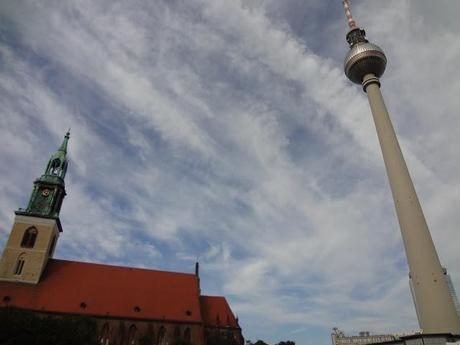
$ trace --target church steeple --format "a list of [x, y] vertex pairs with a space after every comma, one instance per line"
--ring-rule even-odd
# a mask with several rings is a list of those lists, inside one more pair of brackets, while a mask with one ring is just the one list
[[65, 153], [67, 153], [67, 149], [68, 141], [70, 137], [70, 128], [69, 128], [59, 149], [59, 151], [61, 151]]
[[67, 147], [70, 134], [68, 130], [60, 147], [50, 158], [46, 167], [44, 174], [34, 181], [33, 190], [27, 208], [17, 210], [13, 226], [6, 246], [0, 260], [0, 281], [7, 281], [38, 284], [49, 259], [52, 258], [57, 241], [62, 230], [59, 215], [63, 200], [66, 194], [64, 180], [68, 166], [67, 153]]
[[34, 186], [28, 205], [26, 209], [19, 209], [15, 214], [22, 215], [27, 215], [39, 217], [58, 219], [63, 200], [66, 194], [64, 180], [66, 173], [68, 164], [67, 155], [67, 147], [71, 132], [67, 131], [62, 143], [58, 150], [50, 157], [44, 173], [41, 177], [34, 181]]
[[58, 177], [62, 179], [62, 184], [64, 179], [67, 168], [68, 162], [66, 158], [68, 141], [70, 137], [70, 132], [68, 131], [65, 136], [63, 141], [58, 151], [51, 156], [49, 161], [44, 175], [40, 179], [46, 177]]

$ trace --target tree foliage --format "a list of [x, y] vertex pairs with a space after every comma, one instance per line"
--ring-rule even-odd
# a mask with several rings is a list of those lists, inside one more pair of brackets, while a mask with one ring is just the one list
[[253, 344], [256, 345], [269, 345], [267, 343], [262, 340], [258, 340]]
[[289, 341], [282, 341], [277, 344], [278, 345], [295, 345], [295, 342], [293, 341], [287, 340]]
[[[248, 340], [246, 340], [246, 345], [268, 345], [267, 343], [262, 340], [257, 340], [254, 344], [252, 341]], [[282, 341], [276, 344], [277, 345], [295, 345], [295, 342], [293, 341], [288, 340], [286, 341]]]
[[94, 319], [86, 317], [76, 316], [67, 316], [63, 317], [49, 316], [39, 316], [32, 312], [14, 308], [0, 308], [0, 345], [97, 345], [98, 343], [96, 336], [96, 323]]

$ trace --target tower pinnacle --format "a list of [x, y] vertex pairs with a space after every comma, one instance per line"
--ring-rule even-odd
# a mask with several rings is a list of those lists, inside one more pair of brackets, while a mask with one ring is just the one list
[[59, 149], [59, 151], [61, 151], [65, 153], [67, 153], [67, 149], [68, 141], [70, 137], [70, 127], [64, 137], [64, 139]]

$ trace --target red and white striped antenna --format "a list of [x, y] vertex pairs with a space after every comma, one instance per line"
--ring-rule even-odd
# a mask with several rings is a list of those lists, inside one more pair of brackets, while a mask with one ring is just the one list
[[356, 22], [354, 20], [351, 13], [348, 0], [342, 0], [343, 5], [346, 17], [347, 17], [348, 25], [350, 29], [351, 30], [357, 28]]

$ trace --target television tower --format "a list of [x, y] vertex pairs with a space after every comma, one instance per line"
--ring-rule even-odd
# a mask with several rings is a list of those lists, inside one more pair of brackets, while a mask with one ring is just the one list
[[348, 0], [342, 0], [349, 28], [346, 38], [350, 48], [344, 63], [344, 70], [347, 77], [356, 84], [361, 84], [368, 98], [383, 156], [399, 222], [411, 276], [416, 297], [420, 328], [425, 334], [442, 333], [450, 333], [454, 335], [460, 335], [460, 320], [457, 314], [445, 280], [442, 268], [421, 207], [403, 156], [380, 90], [380, 78], [385, 70], [387, 59], [382, 49], [376, 45], [369, 42], [365, 36], [365, 31], [357, 26], [350, 12]]

